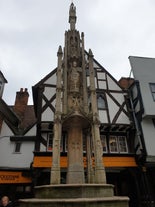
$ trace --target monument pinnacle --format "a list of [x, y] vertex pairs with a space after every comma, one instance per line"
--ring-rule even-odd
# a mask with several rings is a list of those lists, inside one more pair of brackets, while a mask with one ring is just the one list
[[70, 31], [71, 30], [75, 30], [76, 18], [76, 8], [73, 3], [73, 1], [70, 6], [69, 15]]

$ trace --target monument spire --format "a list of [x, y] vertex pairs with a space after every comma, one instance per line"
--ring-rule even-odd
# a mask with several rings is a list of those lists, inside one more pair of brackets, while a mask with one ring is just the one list
[[69, 15], [70, 31], [71, 30], [75, 30], [76, 18], [76, 6], [75, 8], [73, 1], [70, 6]]

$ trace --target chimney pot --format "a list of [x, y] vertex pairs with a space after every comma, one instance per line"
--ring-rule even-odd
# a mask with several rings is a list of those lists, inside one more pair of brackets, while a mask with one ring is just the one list
[[22, 119], [24, 116], [24, 114], [27, 106], [29, 95], [27, 88], [26, 87], [23, 91], [23, 88], [20, 88], [20, 91], [16, 92], [16, 97], [15, 101], [14, 108], [15, 113], [21, 117]]

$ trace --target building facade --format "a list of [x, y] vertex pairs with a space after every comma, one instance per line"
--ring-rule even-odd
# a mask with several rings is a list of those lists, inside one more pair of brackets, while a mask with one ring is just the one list
[[2, 98], [0, 98], [0, 197], [5, 196], [3, 195], [8, 195], [11, 200], [15, 200], [19, 198], [28, 196], [32, 196], [32, 170], [31, 166], [33, 161], [33, 155], [36, 131], [35, 123], [36, 121], [34, 114], [33, 106], [27, 105], [29, 95], [26, 88], [25, 90], [21, 89], [16, 95], [15, 102], [14, 106], [8, 106]]
[[155, 73], [155, 58], [150, 58], [130, 56], [129, 59], [134, 78], [134, 83], [129, 87], [130, 92], [130, 96], [135, 117], [135, 122], [137, 127], [136, 152], [137, 161], [142, 171], [141, 175], [139, 178], [139, 182], [142, 186], [141, 190], [145, 201], [148, 206], [155, 206], [155, 181], [154, 177], [155, 169], [155, 147], [154, 149], [155, 141], [155, 105], [154, 101], [155, 101], [154, 95], [155, 91], [155, 79], [154, 81]]

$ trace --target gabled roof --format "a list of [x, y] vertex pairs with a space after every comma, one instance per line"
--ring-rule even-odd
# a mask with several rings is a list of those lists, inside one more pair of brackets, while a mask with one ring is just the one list
[[17, 133], [19, 124], [20, 122], [20, 120], [15, 114], [3, 100], [3, 99], [0, 98], [0, 113], [1, 119], [5, 120], [5, 121], [14, 133]]
[[22, 118], [16, 115], [14, 111], [13, 106], [8, 106], [0, 97], [0, 129], [3, 121], [4, 120], [13, 132], [15, 135], [24, 134], [36, 123], [36, 119], [35, 117], [33, 105], [27, 105], [24, 115]]
[[3, 78], [4, 82], [4, 83], [8, 83], [4, 76], [2, 72], [0, 70], [0, 76]]

